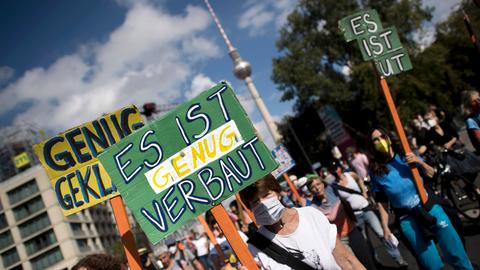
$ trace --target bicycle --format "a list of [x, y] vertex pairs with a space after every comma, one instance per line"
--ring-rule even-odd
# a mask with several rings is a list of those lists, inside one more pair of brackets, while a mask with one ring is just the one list
[[446, 160], [447, 155], [457, 155], [462, 154], [452, 150], [441, 148], [435, 148], [429, 156], [429, 162], [434, 164], [436, 175], [429, 184], [430, 188], [435, 192], [435, 194], [449, 200], [460, 214], [466, 219], [475, 223], [480, 221], [480, 190], [474, 183], [455, 171], [447, 162]]

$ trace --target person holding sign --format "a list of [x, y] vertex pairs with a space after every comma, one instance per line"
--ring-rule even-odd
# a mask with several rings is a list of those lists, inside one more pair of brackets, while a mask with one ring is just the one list
[[352, 253], [347, 250], [337, 237], [337, 230], [320, 211], [312, 207], [286, 208], [279, 199], [281, 187], [273, 176], [269, 174], [240, 192], [240, 196], [247, 206], [251, 208], [255, 217], [257, 224], [261, 225], [258, 231], [248, 241], [251, 252], [264, 269], [273, 269], [277, 270], [290, 269], [366, 269]]
[[432, 194], [428, 195], [428, 201], [422, 206], [408, 164], [415, 164], [423, 172], [425, 177], [432, 177], [435, 170], [412, 152], [403, 157], [394, 152], [390, 138], [385, 130], [381, 128], [376, 128], [370, 134], [369, 146], [372, 156], [370, 164], [372, 180], [372, 187], [378, 206], [385, 238], [388, 239], [391, 233], [388, 227], [387, 201], [391, 203], [402, 232], [417, 256], [418, 261], [424, 269], [443, 269], [444, 265], [433, 240], [436, 239], [448, 263], [456, 269], [473, 269], [460, 238], [442, 207], [441, 202]]

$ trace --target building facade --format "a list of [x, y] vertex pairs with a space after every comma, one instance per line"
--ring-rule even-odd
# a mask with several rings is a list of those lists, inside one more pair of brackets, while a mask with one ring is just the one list
[[80, 259], [88, 254], [111, 251], [113, 246], [119, 239], [113, 219], [112, 212], [108, 204], [101, 204], [85, 210], [79, 213], [65, 217], [62, 213], [49, 179], [41, 165], [35, 165], [0, 183], [0, 269], [14, 270], [21, 269], [31, 270], [50, 269], [68, 269]]

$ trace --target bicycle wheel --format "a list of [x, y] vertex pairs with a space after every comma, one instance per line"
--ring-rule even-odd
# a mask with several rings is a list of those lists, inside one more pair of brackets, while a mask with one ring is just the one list
[[471, 221], [476, 222], [480, 221], [480, 195], [478, 192], [478, 187], [460, 175], [452, 175], [448, 182], [448, 186], [447, 195], [453, 204], [456, 209], [467, 219]]

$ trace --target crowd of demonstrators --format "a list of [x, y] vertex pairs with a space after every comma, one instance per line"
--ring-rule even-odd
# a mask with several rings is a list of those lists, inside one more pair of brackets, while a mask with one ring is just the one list
[[402, 156], [393, 150], [391, 139], [383, 128], [376, 128], [369, 135], [369, 143], [371, 155], [370, 163], [372, 183], [372, 187], [377, 203], [385, 236], [391, 233], [388, 227], [388, 213], [387, 202], [389, 202], [395, 214], [396, 221], [420, 265], [425, 269], [442, 269], [444, 265], [434, 241], [437, 241], [447, 262], [456, 269], [474, 269], [469, 259], [459, 236], [442, 206], [443, 202], [433, 194], [428, 194], [428, 200], [426, 204], [422, 205], [410, 172], [409, 164], [415, 164], [422, 173], [423, 177], [433, 177], [434, 169], [421, 159], [412, 153]]

